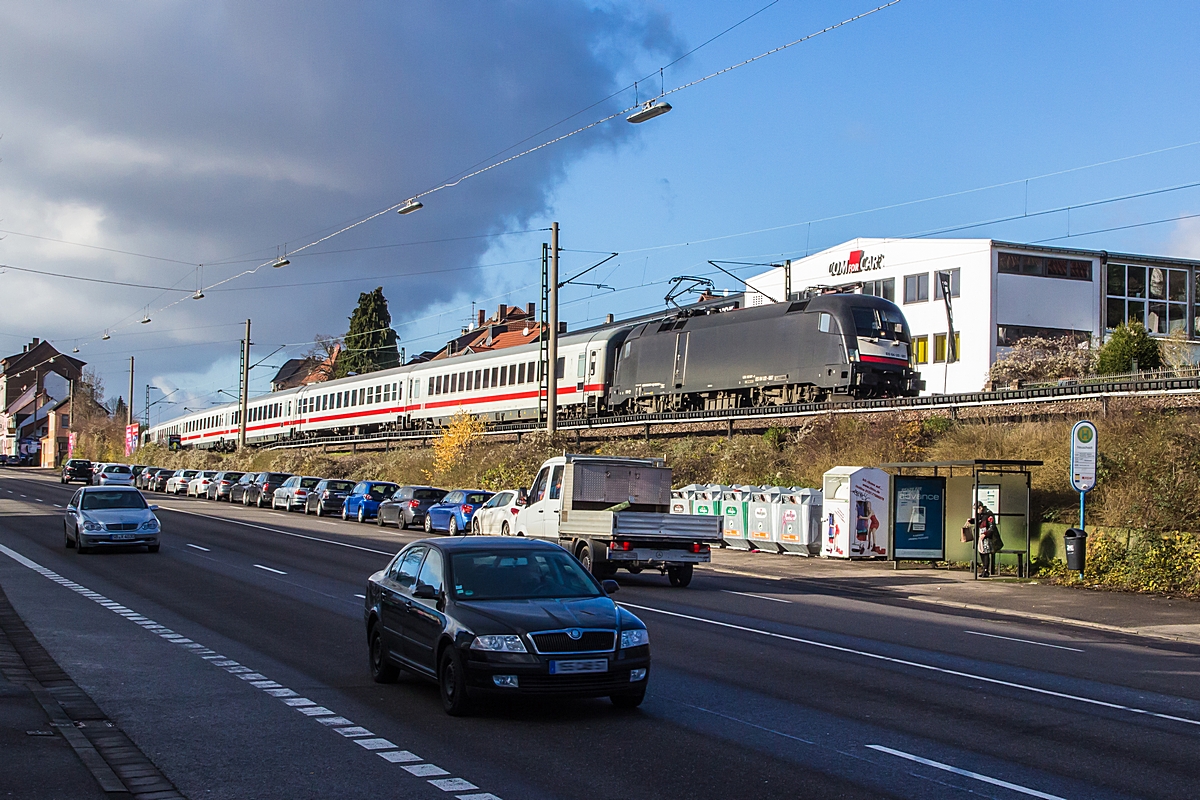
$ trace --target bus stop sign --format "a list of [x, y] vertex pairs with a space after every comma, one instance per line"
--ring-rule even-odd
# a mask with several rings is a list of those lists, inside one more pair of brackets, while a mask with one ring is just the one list
[[1097, 428], [1089, 421], [1082, 421], [1075, 424], [1071, 434], [1071, 484], [1078, 493], [1085, 493], [1091, 490], [1096, 483], [1097, 449]]

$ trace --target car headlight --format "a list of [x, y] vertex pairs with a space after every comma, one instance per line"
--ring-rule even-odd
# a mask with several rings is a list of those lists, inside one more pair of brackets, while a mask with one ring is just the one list
[[159, 522], [156, 518], [152, 518], [141, 525], [141, 530], [158, 530], [159, 526]]
[[475, 650], [494, 652], [527, 653], [526, 647], [518, 635], [484, 635], [475, 638], [470, 647]]
[[83, 529], [89, 531], [99, 531], [104, 529], [102, 525], [98, 523], [91, 520], [85, 520], [83, 524]]
[[645, 646], [649, 644], [649, 640], [648, 631], [644, 629], [636, 629], [622, 631], [621, 636], [621, 649], [640, 646]]

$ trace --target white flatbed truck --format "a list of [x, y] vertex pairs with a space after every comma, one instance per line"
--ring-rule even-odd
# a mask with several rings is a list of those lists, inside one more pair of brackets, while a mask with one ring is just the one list
[[547, 460], [539, 470], [531, 490], [524, 492], [526, 504], [516, 516], [515, 535], [554, 541], [570, 551], [597, 577], [608, 578], [621, 568], [635, 574], [651, 568], [667, 575], [672, 586], [685, 587], [691, 582], [694, 565], [711, 561], [711, 546], [722, 541], [722, 517], [669, 513], [672, 473], [662, 459], [642, 459], [566, 454]]

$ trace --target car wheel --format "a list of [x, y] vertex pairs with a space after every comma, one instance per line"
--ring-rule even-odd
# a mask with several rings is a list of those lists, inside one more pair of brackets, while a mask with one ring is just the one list
[[60, 484], [65, 484], [67, 483], [66, 479], [60, 476]]
[[86, 554], [91, 552], [91, 548], [86, 546], [82, 542], [82, 541], [77, 532], [76, 539], [76, 548], [77, 553], [81, 555]]
[[509, 525], [507, 521], [502, 523], [501, 530], [501, 536], [510, 536], [510, 529]]
[[471, 522], [471, 531], [473, 535], [481, 535], [480, 526], [478, 519], [473, 518]]
[[584, 543], [581, 547], [578, 553], [578, 558], [582, 565], [589, 573], [593, 573], [593, 558], [590, 546]]
[[398, 516], [397, 525], [399, 529], [404, 530], [408, 530], [410, 527], [410, 523], [406, 521], [402, 511]]
[[448, 524], [448, 532], [450, 536], [459, 536], [459, 530], [456, 516], [452, 514], [449, 519]]
[[399, 669], [388, 661], [383, 645], [381, 636], [376, 625], [372, 630], [369, 645], [369, 660], [371, 676], [376, 683], [393, 683], [399, 678]]
[[[256, 502], [255, 503], [256, 507], [261, 509], [262, 507], [262, 495], [260, 492], [260, 495], [256, 498]], [[273, 498], [272, 501], [273, 503]]]
[[361, 524], [366, 521], [365, 505], [360, 504], [358, 510], [356, 518], [358, 523]]
[[431, 515], [427, 512], [424, 518], [424, 523], [423, 525], [425, 533], [429, 534], [433, 532], [433, 528], [432, 524]]
[[66, 526], [64, 522], [64, 544], [65, 548], [70, 549], [74, 546], [74, 544], [68, 533]]
[[689, 585], [693, 576], [693, 564], [684, 564], [670, 567], [667, 572], [670, 583], [673, 587], [683, 588]]
[[160, 545], [156, 544], [154, 545], [148, 545], [146, 550], [150, 553], [158, 553], [160, 549]]
[[453, 646], [449, 646], [444, 651], [441, 658], [440, 668], [438, 673], [440, 692], [445, 711], [452, 716], [463, 716], [469, 713], [471, 709], [471, 704], [467, 692], [465, 671], [462, 662], [461, 656]]
[[346, 504], [344, 502], [341, 511], [341, 519], [344, 521], [348, 521], [349, 517]]
[[321, 502], [319, 501], [315, 510], [315, 514], [318, 518], [323, 517], [323, 507]]
[[614, 706], [619, 709], [634, 709], [641, 705], [644, 700], [645, 694], [644, 687], [641, 691], [634, 693], [630, 693], [611, 695], [610, 699]]
[[242, 503], [246, 508], [250, 505], [249, 500], [248, 493], [243, 492]]
[[381, 509], [377, 511], [376, 518], [376, 522], [377, 526], [381, 528], [386, 527], [383, 510]]

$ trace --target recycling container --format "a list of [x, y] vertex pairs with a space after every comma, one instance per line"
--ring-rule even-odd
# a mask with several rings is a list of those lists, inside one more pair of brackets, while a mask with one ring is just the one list
[[748, 536], [747, 523], [748, 507], [753, 487], [737, 485], [726, 488], [722, 493], [723, 537], [726, 546], [735, 549], [750, 550], [751, 546]]
[[751, 547], [759, 551], [776, 553], [781, 552], [779, 545], [779, 525], [783, 490], [778, 487], [763, 486], [752, 491], [748, 506], [747, 529]]
[[785, 553], [804, 555], [816, 555], [820, 553], [820, 533], [822, 521], [822, 491], [809, 488], [792, 487], [782, 493], [779, 509], [779, 531], [778, 544]]
[[701, 487], [697, 484], [693, 484], [677, 489], [672, 489], [671, 494], [670, 513], [675, 514], [691, 514], [693, 501], [697, 490]]
[[827, 471], [823, 477], [823, 497], [824, 537], [822, 541], [822, 554], [827, 557], [842, 558], [864, 558], [887, 557], [888, 551], [890, 476], [880, 469], [866, 467], [840, 466]]
[[718, 484], [700, 485], [693, 495], [691, 513], [697, 515], [703, 515], [722, 516], [721, 512], [723, 492], [727, 487]]

